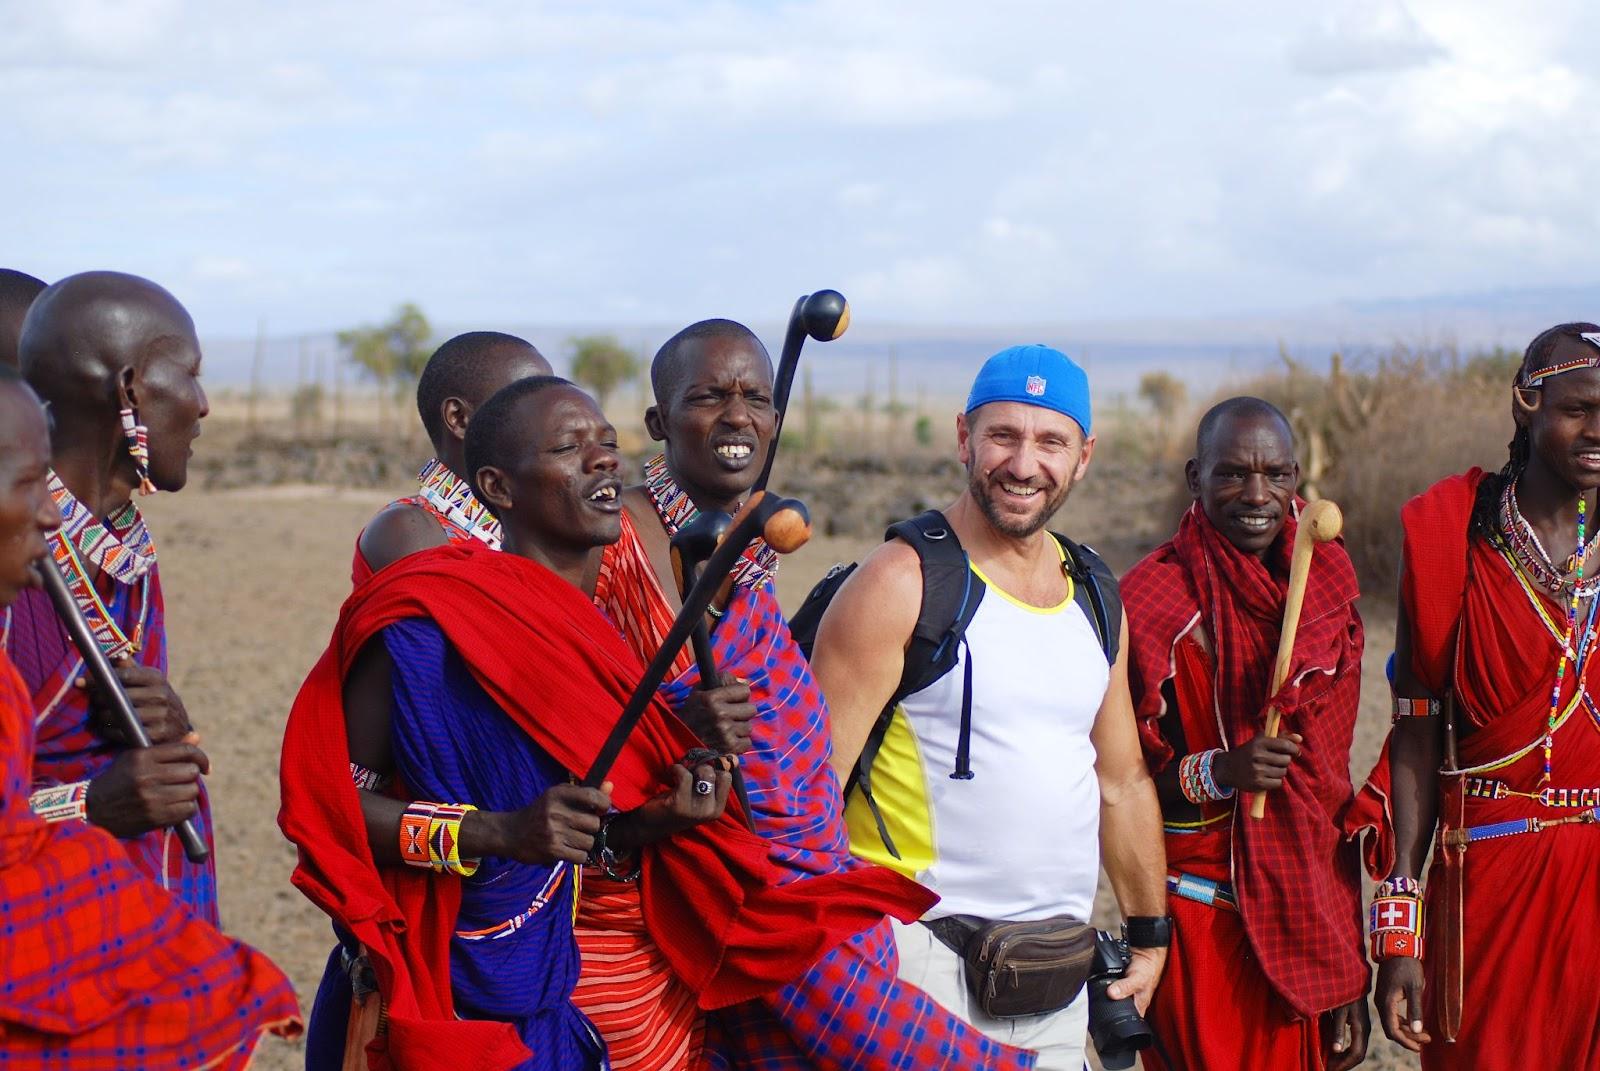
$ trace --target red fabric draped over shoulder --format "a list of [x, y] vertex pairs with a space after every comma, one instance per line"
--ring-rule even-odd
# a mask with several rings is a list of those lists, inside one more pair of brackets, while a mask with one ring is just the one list
[[242, 1068], [264, 1030], [292, 1037], [301, 1031], [297, 1002], [286, 977], [263, 956], [190, 915], [179, 902], [136, 869], [123, 845], [100, 829], [74, 823], [47, 825], [29, 809], [34, 719], [27, 691], [9, 660], [0, 653], [0, 922], [5, 932], [0, 951], [0, 1065], [27, 1071], [61, 1068], [114, 1069]]
[[[372, 1044], [377, 1067], [444, 1069], [463, 1051], [477, 1051], [483, 1068], [511, 1067], [525, 1057], [509, 1025], [456, 1020], [450, 995], [447, 943], [459, 904], [459, 883], [410, 868], [375, 866], [366, 845], [357, 793], [349, 778], [340, 682], [364, 643], [389, 623], [418, 616], [433, 619], [491, 697], [557, 762], [580, 774], [591, 764], [643, 669], [614, 628], [577, 588], [527, 559], [463, 543], [415, 554], [379, 572], [346, 601], [330, 647], [307, 679], [291, 711], [283, 748], [281, 827], [301, 851], [293, 881], [307, 896], [349, 929], [370, 953], [388, 1008], [390, 1033]], [[641, 885], [646, 921], [674, 972], [697, 992], [702, 1008], [720, 1007], [771, 992], [799, 976], [827, 950], [888, 914], [912, 922], [932, 906], [933, 894], [887, 870], [870, 868], [782, 885], [762, 840], [748, 831], [732, 808], [720, 818], [645, 850]], [[630, 810], [661, 791], [666, 770], [699, 742], [657, 700], [651, 705], [611, 774], [615, 806]]]
[[1360, 891], [1354, 849], [1346, 843], [1344, 823], [1353, 795], [1347, 764], [1359, 700], [1359, 676], [1364, 634], [1355, 605], [1358, 592], [1353, 568], [1341, 542], [1319, 545], [1313, 561], [1288, 678], [1276, 696], [1269, 691], [1287, 592], [1288, 564], [1297, 524], [1291, 517], [1275, 547], [1273, 567], [1229, 544], [1195, 505], [1184, 517], [1174, 538], [1128, 572], [1121, 585], [1130, 624], [1130, 686], [1148, 762], [1158, 770], [1174, 757], [1158, 726], [1165, 707], [1160, 687], [1177, 673], [1177, 643], [1199, 623], [1205, 628], [1214, 654], [1213, 705], [1218, 735], [1228, 747], [1238, 747], [1264, 730], [1266, 707], [1273, 702], [1283, 716], [1283, 731], [1302, 734], [1302, 750], [1282, 788], [1269, 794], [1265, 819], [1249, 820], [1235, 807], [1232, 822], [1233, 876], [1245, 927], [1269, 982], [1298, 1013], [1308, 1016], [1346, 1003], [1364, 993], [1370, 975], [1360, 945]]

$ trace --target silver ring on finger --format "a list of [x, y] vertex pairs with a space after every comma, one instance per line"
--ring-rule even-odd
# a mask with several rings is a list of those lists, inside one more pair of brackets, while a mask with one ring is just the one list
[[703, 779], [695, 781], [694, 790], [697, 795], [705, 796], [713, 794], [714, 786], [712, 782]]

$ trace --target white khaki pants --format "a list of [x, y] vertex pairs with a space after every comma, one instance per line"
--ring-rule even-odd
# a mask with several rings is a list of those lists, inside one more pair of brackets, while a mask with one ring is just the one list
[[951, 1012], [995, 1041], [1038, 1052], [1037, 1071], [1084, 1071], [1088, 998], [1087, 986], [1067, 1008], [1051, 1013], [1028, 1017], [997, 1019], [985, 1015], [976, 1005], [966, 983], [964, 962], [948, 947], [938, 940], [929, 928], [918, 923], [907, 925], [891, 919], [899, 955], [899, 978], [918, 987]]

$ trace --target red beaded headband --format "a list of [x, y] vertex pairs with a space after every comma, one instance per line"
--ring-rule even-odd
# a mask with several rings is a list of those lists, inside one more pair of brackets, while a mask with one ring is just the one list
[[1514, 399], [1520, 407], [1529, 412], [1536, 410], [1539, 404], [1538, 392], [1545, 380], [1564, 373], [1591, 368], [1600, 367], [1600, 332], [1583, 332], [1579, 337], [1597, 350], [1596, 354], [1567, 361], [1524, 374], [1514, 389]]

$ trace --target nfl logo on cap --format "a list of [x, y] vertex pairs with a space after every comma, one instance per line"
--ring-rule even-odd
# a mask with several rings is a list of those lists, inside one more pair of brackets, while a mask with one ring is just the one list
[[1028, 395], [1036, 397], [1044, 396], [1046, 388], [1046, 382], [1043, 377], [1036, 375], [1031, 375], [1027, 377], [1025, 385], [1025, 390]]

